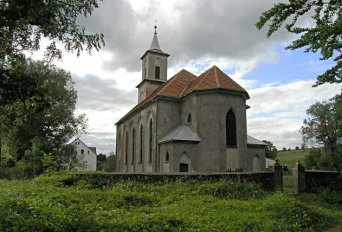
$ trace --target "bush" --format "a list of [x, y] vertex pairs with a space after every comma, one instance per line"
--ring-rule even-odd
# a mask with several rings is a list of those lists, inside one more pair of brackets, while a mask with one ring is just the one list
[[248, 182], [244, 181], [243, 182], [237, 181], [225, 180], [221, 180], [221, 181], [214, 183], [210, 183], [210, 182], [200, 187], [200, 193], [217, 197], [228, 199], [240, 199], [257, 198], [261, 198], [265, 196], [267, 192], [264, 192], [260, 186], [252, 182]]
[[267, 203], [266, 208], [272, 213], [272, 217], [278, 222], [275, 225], [274, 231], [289, 231], [293, 232], [302, 231], [315, 231], [320, 228], [321, 229], [325, 227], [332, 221], [327, 217], [316, 211], [308, 207], [295, 198], [282, 194], [277, 194], [270, 197]]

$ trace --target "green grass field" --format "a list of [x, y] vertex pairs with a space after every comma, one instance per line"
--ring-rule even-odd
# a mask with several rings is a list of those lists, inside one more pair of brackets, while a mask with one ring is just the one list
[[291, 194], [266, 192], [256, 185], [251, 183], [244, 183], [222, 180], [217, 182], [199, 181], [180, 181], [165, 183], [146, 183], [123, 180], [110, 185], [106, 182], [87, 180], [79, 180], [74, 174], [66, 173], [39, 177], [32, 180], [0, 181], [0, 231], [165, 231], [310, 231], [323, 231], [333, 225], [342, 215], [342, 197], [333, 193], [311, 194], [298, 197]]
[[303, 149], [305, 150], [300, 150], [282, 151], [278, 151], [277, 156], [277, 158], [282, 166], [286, 164], [289, 168], [291, 170], [295, 165], [298, 160], [303, 164], [304, 164], [304, 157], [309, 153], [309, 149]]

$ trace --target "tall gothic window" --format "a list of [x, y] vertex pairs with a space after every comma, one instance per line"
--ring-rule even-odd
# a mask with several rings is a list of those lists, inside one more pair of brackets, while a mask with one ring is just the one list
[[191, 123], [192, 122], [192, 118], [190, 113], [189, 112], [187, 119], [187, 123]]
[[157, 66], [155, 68], [155, 79], [160, 79], [160, 68], [161, 67]]
[[139, 159], [139, 163], [142, 163], [143, 157], [143, 126], [141, 123], [140, 130], [140, 146]]
[[134, 164], [135, 156], [135, 130], [133, 127], [132, 134], [132, 155], [131, 162], [132, 166]]
[[231, 110], [230, 109], [226, 116], [226, 145], [228, 146], [235, 147], [237, 146], [236, 139], [236, 120], [234, 112]]
[[125, 145], [125, 163], [127, 166], [128, 162], [128, 134], [126, 131]]
[[149, 162], [152, 162], [152, 139], [153, 131], [152, 133], [153, 125], [152, 118], [149, 123]]

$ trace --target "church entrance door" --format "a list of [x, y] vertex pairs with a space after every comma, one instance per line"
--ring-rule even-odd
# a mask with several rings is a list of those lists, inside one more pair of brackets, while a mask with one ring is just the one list
[[179, 171], [182, 172], [188, 172], [189, 170], [189, 165], [186, 163], [180, 163], [180, 167]]

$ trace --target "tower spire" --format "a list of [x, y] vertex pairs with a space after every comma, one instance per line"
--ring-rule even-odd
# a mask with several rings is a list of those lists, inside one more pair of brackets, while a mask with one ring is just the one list
[[152, 40], [151, 45], [149, 50], [156, 50], [160, 52], [161, 52], [161, 51], [158, 40], [157, 33], [157, 27], [155, 24], [154, 28], [155, 32], [154, 30], [154, 35]]

